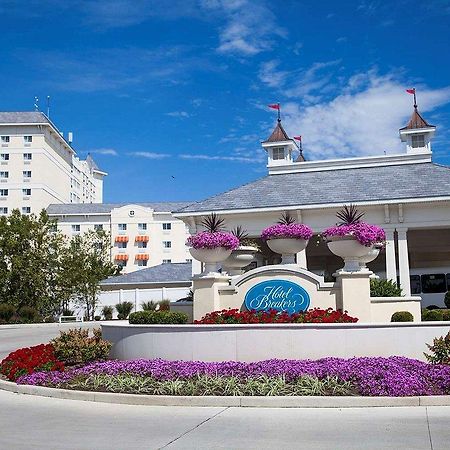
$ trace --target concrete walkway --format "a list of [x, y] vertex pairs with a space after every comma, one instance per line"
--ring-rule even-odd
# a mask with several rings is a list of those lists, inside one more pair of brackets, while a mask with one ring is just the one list
[[0, 391], [0, 448], [10, 450], [31, 449], [79, 450], [126, 449], [234, 449], [328, 449], [332, 450], [373, 449], [446, 450], [450, 441], [450, 407], [366, 408], [340, 409], [210, 408], [186, 407], [162, 407], [115, 405], [29, 396]]

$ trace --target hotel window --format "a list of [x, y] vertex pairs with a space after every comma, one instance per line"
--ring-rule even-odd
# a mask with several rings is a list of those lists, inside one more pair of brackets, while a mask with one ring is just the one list
[[169, 231], [167, 230], [171, 230], [171, 225], [173, 224], [169, 223], [164, 223], [162, 224], [163, 230]]
[[163, 259], [162, 263], [164, 264], [168, 264], [171, 263], [171, 259]]
[[1, 142], [2, 146], [7, 146], [9, 144], [10, 140], [10, 136], [1, 136]]
[[8, 208], [6, 207], [1, 207], [0, 210], [0, 214], [2, 214], [7, 215], [8, 213]]
[[24, 136], [24, 143], [32, 143], [32, 136]]
[[96, 224], [94, 225], [94, 229], [95, 231], [99, 231], [103, 230], [103, 224]]
[[191, 263], [192, 261], [192, 259], [188, 258], [186, 260], [187, 263]]
[[24, 161], [31, 161], [32, 159], [32, 154], [30, 153], [24, 153], [23, 156]]
[[167, 249], [170, 248], [171, 248], [171, 241], [163, 241], [163, 247]]
[[421, 286], [420, 275], [411, 275], [410, 277], [411, 293], [414, 294], [420, 294], [421, 292]]
[[127, 229], [127, 224], [126, 224], [120, 223], [122, 224], [118, 224], [118, 230], [121, 231], [126, 231]]
[[23, 178], [31, 178], [31, 171], [23, 171]]
[[143, 248], [143, 249], [147, 248], [147, 242], [137, 242], [137, 247], [139, 248]]
[[422, 275], [421, 277], [422, 291], [425, 295], [425, 293], [443, 293], [447, 291], [446, 278], [445, 274], [430, 274], [428, 275]]
[[22, 207], [22, 214], [30, 214], [31, 212], [31, 207], [27, 206], [29, 207]]
[[137, 263], [138, 266], [146, 267], [148, 262], [147, 260], [138, 260]]
[[273, 150], [273, 159], [276, 160], [281, 160], [285, 158], [284, 153], [284, 148], [282, 147], [274, 147]]
[[76, 224], [71, 226], [72, 232], [73, 233], [79, 233], [81, 230], [81, 226], [78, 224]]
[[9, 176], [9, 172], [7, 171], [0, 171], [0, 178], [7, 179]]
[[412, 138], [412, 148], [420, 148], [425, 147], [425, 144], [424, 135], [413, 135]]
[[3, 161], [9, 161], [10, 158], [8, 157], [11, 155], [7, 154], [3, 153], [4, 154], [0, 154], [0, 160]]
[[147, 229], [147, 223], [139, 223], [138, 226], [138, 230], [141, 231], [146, 231]]
[[122, 249], [126, 249], [127, 247], [127, 242], [117, 242], [117, 248]]
[[0, 189], [0, 196], [4, 197], [7, 196], [8, 196], [8, 189]]
[[122, 260], [118, 262], [117, 265], [118, 267], [123, 269], [124, 268], [126, 267], [127, 263], [127, 262], [128, 261]]
[[31, 196], [31, 189], [29, 188], [24, 188], [23, 190], [22, 188], [23, 196]]

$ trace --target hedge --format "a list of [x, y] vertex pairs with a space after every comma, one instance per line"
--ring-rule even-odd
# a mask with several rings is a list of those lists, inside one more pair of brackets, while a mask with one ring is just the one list
[[162, 311], [139, 311], [129, 315], [129, 323], [132, 324], [185, 324], [188, 320], [188, 316], [184, 313], [180, 312]]

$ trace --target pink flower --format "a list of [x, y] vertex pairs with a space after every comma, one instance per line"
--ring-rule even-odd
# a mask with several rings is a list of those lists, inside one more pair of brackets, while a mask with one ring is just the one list
[[198, 249], [214, 249], [219, 247], [223, 247], [229, 250], [234, 250], [238, 248], [240, 244], [239, 239], [232, 234], [227, 232], [212, 232], [204, 231], [189, 237], [186, 244], [191, 247]]
[[290, 224], [276, 224], [268, 227], [263, 230], [261, 236], [262, 240], [266, 240], [278, 238], [284, 238], [303, 239], [307, 240], [311, 238], [313, 234], [312, 230], [307, 225], [301, 224], [294, 223]]
[[385, 231], [380, 227], [363, 222], [359, 222], [354, 224], [336, 226], [328, 228], [322, 232], [322, 236], [326, 237], [337, 236], [354, 236], [360, 244], [369, 247], [377, 243], [383, 243], [386, 239]]

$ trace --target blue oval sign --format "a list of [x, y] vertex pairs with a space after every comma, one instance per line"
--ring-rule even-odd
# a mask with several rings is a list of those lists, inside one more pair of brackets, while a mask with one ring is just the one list
[[305, 289], [299, 285], [290, 281], [284, 280], [280, 280], [275, 279], [261, 282], [252, 287], [247, 293], [244, 301], [245, 305], [248, 310], [266, 311], [273, 309], [282, 312], [287, 312], [291, 314], [307, 310], [310, 304], [310, 299], [309, 295]]

